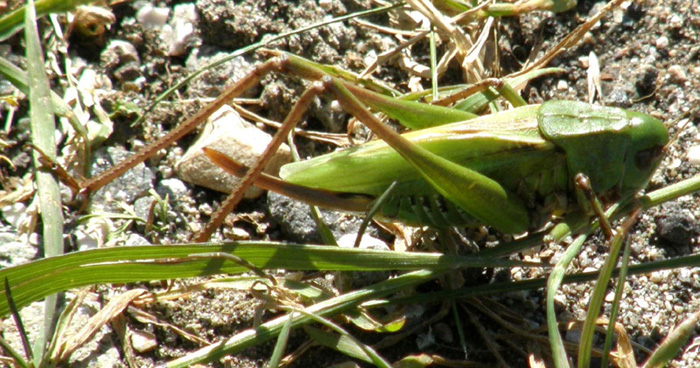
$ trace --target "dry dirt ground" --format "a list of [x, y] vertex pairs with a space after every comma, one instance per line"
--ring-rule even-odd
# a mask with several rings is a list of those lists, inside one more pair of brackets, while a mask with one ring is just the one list
[[[175, 125], [260, 60], [255, 53], [208, 72], [158, 106], [142, 126], [128, 126], [149, 102], [183, 77], [205, 64], [266, 37], [367, 8], [366, 1], [200, 0], [194, 3], [129, 1], [111, 6], [114, 21], [103, 35], [73, 31], [65, 44], [45, 46], [56, 51], [58, 68], [79, 77], [91, 70], [103, 109], [110, 115], [116, 128], [95, 154], [105, 161], [118, 160]], [[624, 9], [615, 10], [594, 27], [579, 47], [556, 58], [550, 66], [562, 67], [566, 72], [536, 80], [521, 93], [531, 104], [553, 99], [587, 99], [586, 68], [590, 51], [601, 61], [602, 91], [606, 104], [629, 108], [671, 121], [698, 103], [700, 64], [700, 5], [690, 0], [660, 0], [624, 4]], [[170, 209], [160, 231], [147, 231], [142, 224], [131, 225], [109, 241], [109, 245], [182, 243], [203, 223], [223, 197], [218, 193], [182, 182], [173, 172], [173, 165], [195, 138], [191, 134], [149, 161], [139, 171], [92, 198], [93, 207], [104, 206], [111, 211], [124, 211], [102, 201], [118, 195], [140, 215], [145, 215], [152, 200], [147, 190], [170, 195]], [[683, 269], [630, 278], [625, 290], [620, 319], [634, 342], [651, 349], [675, 326], [700, 307], [700, 274], [696, 267]], [[259, 301], [247, 293], [211, 290], [147, 308], [156, 317], [213, 343], [251, 326]], [[269, 46], [360, 73], [371, 56], [396, 47], [396, 39], [354, 22], [345, 22], [295, 35]], [[646, 212], [631, 234], [632, 262], [636, 263], [698, 253], [698, 195], [692, 195]], [[504, 19], [498, 24], [498, 46], [504, 75], [515, 70], [532, 55], [548, 49], [604, 4], [582, 1], [574, 10], [556, 15], [540, 12]], [[298, 222], [291, 203], [264, 197], [243, 202], [212, 241], [238, 238], [317, 242], [319, 237]], [[179, 357], [199, 347], [171, 330], [140, 320], [131, 312], [126, 316], [129, 327], [157, 343], [156, 347], [135, 355], [138, 366], [150, 366]], [[688, 148], [698, 145], [697, 115], [675, 142], [650, 186], [656, 189], [696, 174], [699, 170], [688, 161]], [[384, 352], [390, 361], [420, 351], [457, 359], [462, 356], [450, 316], [434, 326], [437, 343], [418, 349], [417, 341], [430, 333], [426, 329]], [[262, 90], [254, 91], [249, 97], [263, 96], [258, 111], [275, 120], [281, 120], [305, 86], [291, 78], [267, 77]], [[24, 176], [30, 168], [29, 154], [23, 147], [28, 135], [26, 99], [21, 99], [4, 138], [14, 144], [5, 151], [15, 168], [0, 162], [3, 178]], [[95, 340], [73, 358], [71, 366], [126, 366], [121, 343], [109, 326]], [[173, 23], [175, 8], [192, 15], [193, 34], [174, 51], [162, 28], [136, 16], [146, 6], [157, 6], [154, 17], [169, 9], [168, 22]], [[534, 326], [544, 326], [543, 292], [530, 292], [500, 300]], [[331, 102], [319, 102], [309, 113], [302, 127], [312, 130], [344, 131], [345, 115], [327, 112]], [[561, 298], [561, 317], [583, 318], [591, 284], [565, 286]], [[216, 363], [212, 366], [262, 367], [269, 357], [273, 344], [267, 343]], [[599, 269], [607, 250], [603, 241], [589, 241], [572, 266], [574, 271]], [[349, 359], [328, 349], [316, 347], [292, 364], [299, 367], [329, 366]], [[0, 55], [19, 65], [25, 66], [22, 34], [0, 43]], [[401, 90], [407, 90], [409, 75], [391, 61], [376, 76]], [[66, 215], [67, 247], [70, 251], [86, 246], [72, 210]], [[477, 336], [467, 337], [470, 358], [488, 365], [496, 363]], [[672, 364], [679, 367], [700, 365], [696, 344], [693, 339]], [[330, 151], [332, 147], [297, 138], [302, 157]], [[9, 241], [18, 235], [12, 221], [15, 211], [3, 211], [2, 235]], [[530, 251], [529, 258], [556, 259], [561, 246]], [[416, 61], [427, 63], [428, 43], [422, 42], [412, 49]], [[109, 298], [125, 287], [98, 286], [93, 292]], [[526, 366], [526, 357], [513, 352], [505, 354], [512, 366]], [[60, 94], [69, 86], [53, 70], [53, 89]], [[45, 40], [56, 40], [48, 21], [42, 20], [40, 30]], [[293, 332], [290, 351], [306, 341], [303, 331]], [[441, 83], [459, 82], [461, 72], [453, 67]], [[13, 87], [0, 78], [0, 95], [13, 93]], [[387, 15], [374, 15], [367, 20], [387, 26]], [[391, 245], [392, 236], [375, 229], [374, 234]], [[2, 121], [7, 121], [9, 109], [0, 101]], [[437, 307], [425, 305], [424, 317], [437, 312]], [[22, 314], [31, 315], [40, 308], [36, 303]], [[2, 330], [12, 330], [10, 321], [4, 321]], [[35, 250], [24, 258], [39, 257]], [[186, 285], [200, 280], [176, 281]], [[513, 278], [534, 276], [514, 273]], [[163, 285], [147, 284], [154, 289]]]

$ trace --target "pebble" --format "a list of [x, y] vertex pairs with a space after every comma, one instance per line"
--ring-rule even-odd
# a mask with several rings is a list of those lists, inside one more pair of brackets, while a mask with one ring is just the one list
[[23, 203], [17, 202], [11, 205], [3, 207], [1, 211], [4, 219], [14, 228], [18, 228], [22, 223], [24, 215], [25, 217], [27, 206]]
[[[386, 250], [386, 251], [390, 250], [387, 244], [381, 240], [367, 234], [363, 234], [358, 248], [361, 249]], [[356, 240], [357, 234], [343, 234], [337, 241], [339, 247], [348, 249], [353, 248]]]
[[668, 25], [670, 29], [678, 29], [682, 27], [684, 20], [677, 14], [673, 14], [670, 18], [668, 22]]
[[[208, 120], [199, 138], [188, 150], [177, 164], [175, 168], [180, 178], [187, 182], [221, 192], [229, 193], [234, 190], [240, 179], [226, 172], [211, 161], [204, 153], [202, 148], [207, 147], [222, 152], [236, 161], [249, 167], [253, 165], [272, 139], [269, 135], [244, 120], [230, 106], [225, 106], [212, 115]], [[267, 165], [264, 172], [276, 176], [281, 166], [291, 161], [291, 152], [288, 146], [283, 144]], [[264, 190], [252, 187], [246, 193], [246, 198], [258, 198]]]
[[669, 41], [669, 39], [665, 36], [661, 36], [655, 40], [655, 45], [657, 49], [662, 50], [668, 47]]
[[137, 20], [144, 28], [149, 29], [159, 28], [165, 25], [169, 17], [170, 9], [165, 7], [155, 7], [150, 4], [146, 4], [145, 6], [141, 7], [138, 11], [136, 15]]
[[566, 80], [560, 79], [557, 84], [557, 89], [560, 91], [564, 91], [568, 90], [568, 83]]
[[96, 233], [88, 233], [84, 231], [80, 230], [76, 230], [74, 234], [75, 234], [75, 238], [76, 248], [80, 251], [86, 250], [95, 249], [102, 243], [103, 243], [100, 239], [99, 235]]
[[607, 293], [605, 297], [605, 301], [609, 303], [612, 303], [614, 301], [615, 293], [616, 292], [612, 291], [608, 293]]
[[589, 65], [589, 57], [587, 56], [582, 56], [578, 58], [577, 62], [579, 67], [583, 69], [588, 69]]
[[325, 10], [328, 10], [332, 8], [332, 0], [319, 0], [318, 3], [321, 8]]
[[687, 158], [690, 164], [695, 165], [700, 165], [700, 145], [697, 145], [690, 147], [687, 152]]
[[649, 307], [649, 303], [644, 299], [640, 297], [636, 299], [636, 305], [638, 309], [648, 309]]
[[161, 35], [169, 44], [168, 54], [172, 56], [181, 56], [185, 54], [187, 50], [187, 46], [195, 46], [198, 41], [195, 37], [195, 26], [198, 21], [197, 13], [195, 8], [195, 4], [179, 4], [174, 7], [174, 14], [168, 26], [163, 28]]
[[151, 245], [151, 243], [146, 239], [138, 234], [134, 233], [130, 233], [132, 234], [129, 234], [124, 243], [125, 246], [144, 246]]
[[233, 240], [249, 240], [251, 236], [250, 235], [245, 229], [240, 228], [236, 227], [231, 227], [233, 228], [228, 228], [224, 230], [226, 238], [226, 239]]
[[673, 65], [668, 68], [668, 74], [670, 78], [670, 81], [677, 84], [681, 84], [685, 83], [688, 79], [687, 74], [682, 66], [678, 65]]
[[659, 216], [655, 219], [656, 227], [656, 235], [661, 239], [665, 241], [667, 245], [678, 248], [690, 245], [691, 241], [696, 234], [700, 233], [700, 229], [695, 218], [690, 213], [671, 206], [664, 206], [665, 213]]
[[171, 178], [160, 181], [157, 191], [160, 194], [168, 194], [172, 198], [178, 198], [184, 196], [188, 194], [188, 189], [186, 185], [182, 180], [175, 178]]
[[130, 338], [132, 346], [136, 351], [140, 353], [144, 353], [154, 349], [158, 344], [155, 334], [150, 332], [137, 330], [133, 330]]

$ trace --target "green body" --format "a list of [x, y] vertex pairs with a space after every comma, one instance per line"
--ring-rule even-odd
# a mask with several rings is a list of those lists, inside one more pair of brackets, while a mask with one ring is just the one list
[[[487, 224], [507, 233], [520, 233], [538, 226], [553, 213], [561, 214], [587, 207], [575, 194], [573, 178], [579, 172], [590, 177], [595, 193], [608, 201], [631, 196], [645, 187], [660, 161], [664, 145], [668, 142], [668, 133], [663, 124], [653, 117], [617, 108], [595, 106], [572, 101], [552, 101], [539, 105], [530, 105], [499, 113], [403, 134], [404, 138], [438, 157], [464, 168], [458, 175], [466, 175], [462, 187], [444, 189], [435, 185], [430, 172], [416, 170], [416, 163], [407, 161], [404, 156], [382, 141], [376, 141], [309, 160], [284, 166], [279, 175], [287, 182], [309, 187], [346, 193], [364, 194], [376, 197], [382, 194], [393, 181], [399, 182], [380, 210], [383, 216], [414, 225], [446, 226], [470, 224]], [[444, 199], [461, 191], [467, 194], [462, 202]], [[513, 215], [503, 222], [492, 214], [500, 211]], [[490, 203], [503, 209], [488, 208]]]

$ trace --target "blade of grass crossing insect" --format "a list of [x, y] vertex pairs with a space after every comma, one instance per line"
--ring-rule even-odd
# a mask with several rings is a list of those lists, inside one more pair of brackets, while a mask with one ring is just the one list
[[516, 90], [512, 88], [508, 82], [504, 81], [502, 85], [499, 89], [499, 94], [502, 96], [515, 107], [527, 106], [527, 102], [522, 98]]
[[354, 244], [354, 248], [359, 248], [363, 236], [370, 222], [375, 214], [380, 210], [382, 205], [387, 199], [393, 190], [396, 186], [398, 182], [394, 181], [384, 192], [381, 196], [377, 198], [369, 211], [363, 220], [358, 230], [358, 233]]
[[631, 251], [631, 245], [627, 242], [623, 253], [621, 265], [617, 283], [617, 287], [615, 291], [614, 302], [613, 300], [604, 346], [604, 352], [601, 361], [601, 367], [608, 367], [608, 358], [612, 347], [615, 328], [615, 323], [619, 310], [622, 293], [624, 289], [624, 285], [628, 271], [629, 262], [629, 258]]
[[554, 303], [554, 299], [563, 281], [566, 271], [566, 269], [573, 259], [579, 252], [588, 235], [586, 234], [581, 234], [569, 246], [561, 258], [552, 271], [547, 281], [547, 294], [546, 298], [547, 320], [548, 331], [554, 364], [558, 368], [566, 368], [570, 367], [563, 341], [558, 328]]
[[[51, 102], [51, 95], [47, 76], [44, 69], [44, 60], [39, 37], [33, 0], [28, 0], [25, 16], [25, 33], [27, 66], [29, 77], [30, 124], [32, 133], [32, 143], [55, 160], [56, 144], [54, 135], [56, 127]], [[35, 170], [43, 228], [44, 252], [46, 258], [63, 254], [63, 222], [62, 209], [58, 183], [52, 174]], [[35, 352], [42, 352], [34, 356], [36, 365], [41, 362], [46, 343], [53, 332], [56, 314], [57, 295], [45, 298], [44, 329], [35, 343], [38, 348]], [[35, 167], [41, 167], [36, 152], [34, 158]]]
[[[327, 245], [338, 246], [337, 242], [334, 236], [329, 228], [323, 220], [322, 215], [320, 210], [317, 206], [309, 205], [310, 213], [312, 218], [315, 223], [322, 242]], [[287, 143], [290, 148], [294, 162], [297, 162], [301, 160], [293, 138], [294, 130], [291, 130], [287, 138]]]

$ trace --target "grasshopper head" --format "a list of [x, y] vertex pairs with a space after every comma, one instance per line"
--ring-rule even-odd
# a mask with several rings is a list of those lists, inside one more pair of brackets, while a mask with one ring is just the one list
[[630, 129], [627, 130], [630, 138], [630, 144], [624, 162], [624, 172], [619, 185], [620, 196], [632, 195], [642, 189], [646, 186], [662, 160], [665, 148], [669, 141], [669, 135], [667, 129], [661, 121], [648, 115], [631, 111], [625, 111], [629, 120]]
[[632, 195], [645, 187], [659, 164], [663, 155], [664, 147], [669, 141], [668, 132], [662, 122], [648, 115], [613, 107], [596, 106], [574, 101], [551, 101], [543, 103], [538, 113], [540, 130], [544, 136], [566, 152], [567, 166], [571, 176], [582, 173], [589, 177], [594, 191], [603, 198], [612, 201]]

